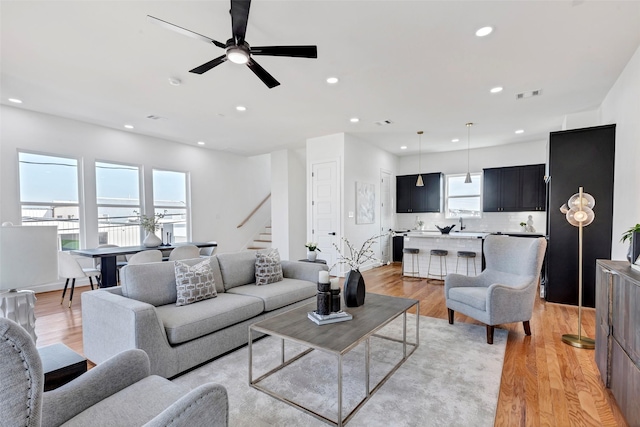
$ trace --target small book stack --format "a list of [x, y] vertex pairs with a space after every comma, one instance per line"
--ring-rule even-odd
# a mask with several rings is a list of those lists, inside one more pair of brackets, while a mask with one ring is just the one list
[[316, 311], [308, 312], [308, 318], [318, 325], [323, 325], [333, 323], [341, 322], [350, 320], [354, 317], [352, 315], [343, 311], [333, 312], [327, 315], [321, 315], [316, 313]]

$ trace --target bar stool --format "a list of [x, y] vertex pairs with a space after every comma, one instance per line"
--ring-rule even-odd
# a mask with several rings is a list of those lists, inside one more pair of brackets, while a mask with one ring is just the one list
[[[404, 263], [405, 254], [411, 254], [412, 266], [411, 271], [408, 271], [406, 276], [411, 277], [418, 278], [420, 277], [419, 270], [419, 262], [418, 258], [419, 250], [418, 248], [404, 248], [403, 251], [402, 264], [402, 268], [401, 272], [403, 277], [405, 276]], [[416, 268], [415, 261], [417, 264], [417, 271]]]
[[470, 258], [473, 262], [474, 270], [474, 275], [478, 276], [477, 275], [476, 265], [475, 260], [476, 256], [476, 252], [466, 251], [458, 251], [457, 253], [456, 274], [458, 271], [459, 258], [465, 258], [466, 260], [466, 274], [468, 277], [469, 273], [469, 264]]
[[[427, 276], [430, 276], [431, 260], [433, 255], [439, 257], [440, 267], [440, 280], [443, 280], [443, 278], [447, 273], [447, 269], [446, 258], [448, 254], [447, 250], [438, 249], [434, 249], [430, 251], [428, 271]], [[444, 257], [444, 274], [443, 274], [442, 261]]]

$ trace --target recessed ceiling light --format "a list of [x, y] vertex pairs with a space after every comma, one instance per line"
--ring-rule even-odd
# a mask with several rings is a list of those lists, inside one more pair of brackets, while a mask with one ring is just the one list
[[407, 148], [407, 146], [404, 146], [404, 145], [399, 148], [402, 150], [406, 150]]
[[338, 83], [339, 79], [336, 77], [330, 77], [326, 79], [326, 82], [330, 84], [334, 84]]
[[22, 102], [22, 100], [14, 98], [10, 98], [7, 100], [13, 103], [21, 104]]
[[129, 124], [125, 124], [124, 127], [128, 129], [134, 129], [134, 126]]
[[359, 118], [355, 117], [354, 117], [350, 119], [350, 122], [355, 123], [359, 122]]
[[485, 26], [487, 27], [483, 27], [477, 30], [475, 34], [479, 37], [483, 37], [488, 35], [493, 32], [493, 28], [489, 26]]
[[173, 77], [169, 77], [169, 83], [174, 86], [178, 86], [182, 84], [181, 79]]
[[490, 90], [491, 93], [498, 93], [502, 91], [503, 91], [503, 87], [498, 87], [500, 86], [496, 87], [495, 87], [491, 89]]
[[515, 131], [516, 134], [520, 134], [524, 133], [524, 130], [520, 129]]
[[202, 146], [205, 145], [205, 142], [201, 141], [198, 141], [197, 144]]
[[450, 141], [453, 142], [456, 143], [454, 142], [459, 142], [459, 139], [457, 138], [455, 138]]
[[238, 111], [242, 111], [242, 112], [247, 110], [247, 108], [243, 106], [240, 105], [236, 107], [237, 112]]

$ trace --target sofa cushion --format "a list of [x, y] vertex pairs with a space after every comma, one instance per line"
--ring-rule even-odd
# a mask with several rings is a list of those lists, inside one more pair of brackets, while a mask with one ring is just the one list
[[449, 289], [449, 299], [461, 302], [482, 311], [486, 311], [486, 306], [487, 302], [486, 297], [488, 288], [482, 287], [457, 287]]
[[[121, 272], [122, 292], [123, 296], [157, 306], [168, 304], [174, 304], [177, 299], [177, 294], [175, 276], [175, 267], [174, 262], [158, 262], [133, 265], [128, 265], [122, 268]], [[222, 281], [217, 261], [211, 256], [210, 264], [214, 274], [214, 280], [216, 283], [216, 289], [218, 293], [224, 292]], [[200, 257], [195, 259], [180, 261], [190, 265], [194, 265], [202, 261]]]
[[255, 262], [255, 285], [263, 285], [277, 282], [283, 280], [283, 273], [279, 253], [277, 249], [273, 249], [263, 252], [257, 252]]
[[192, 266], [180, 261], [175, 261], [175, 272], [177, 295], [176, 306], [186, 305], [210, 298], [216, 297], [216, 292], [213, 274], [210, 264], [210, 259], [206, 259]]
[[241, 252], [217, 254], [217, 256], [225, 290], [238, 286], [254, 283], [255, 279], [255, 267], [256, 251], [241, 251]]
[[248, 285], [235, 287], [227, 292], [233, 294], [251, 296], [261, 299], [264, 303], [264, 311], [266, 312], [274, 310], [317, 295], [317, 284], [308, 281], [286, 278], [281, 281], [262, 286]]
[[168, 340], [171, 345], [180, 344], [206, 335], [251, 318], [263, 312], [264, 304], [261, 299], [223, 293], [214, 298], [205, 300], [186, 306], [177, 306], [172, 303], [155, 308], [158, 316], [164, 326]]
[[[100, 401], [61, 425], [63, 426], [142, 426], [169, 407], [189, 391], [164, 378], [152, 375], [147, 377], [123, 390]], [[144, 404], [134, 404], [141, 399], [144, 399]], [[106, 418], [104, 414], [111, 414]]]

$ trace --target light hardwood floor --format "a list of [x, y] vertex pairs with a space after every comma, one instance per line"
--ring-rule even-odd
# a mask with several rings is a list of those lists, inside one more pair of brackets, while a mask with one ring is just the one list
[[[577, 349], [560, 342], [563, 333], [577, 333], [577, 307], [550, 303], [537, 299], [531, 321], [532, 336], [528, 337], [524, 335], [521, 323], [500, 326], [509, 331], [495, 426], [628, 426], [609, 390], [604, 387], [595, 362], [594, 351]], [[82, 354], [81, 295], [88, 287], [76, 288], [72, 307], [67, 309], [67, 300], [60, 306], [61, 291], [37, 294], [36, 306], [38, 346], [62, 342]], [[420, 300], [420, 315], [446, 319], [442, 281], [435, 280], [401, 279], [399, 263], [366, 271], [364, 276], [368, 292], [412, 298]], [[595, 310], [583, 308], [582, 325], [583, 334], [594, 338], [595, 324]], [[483, 329], [479, 331], [477, 342], [468, 342], [468, 346], [486, 346], [485, 333]], [[479, 323], [471, 319], [456, 313], [455, 322]], [[421, 345], [429, 345], [428, 337], [421, 337]]]

